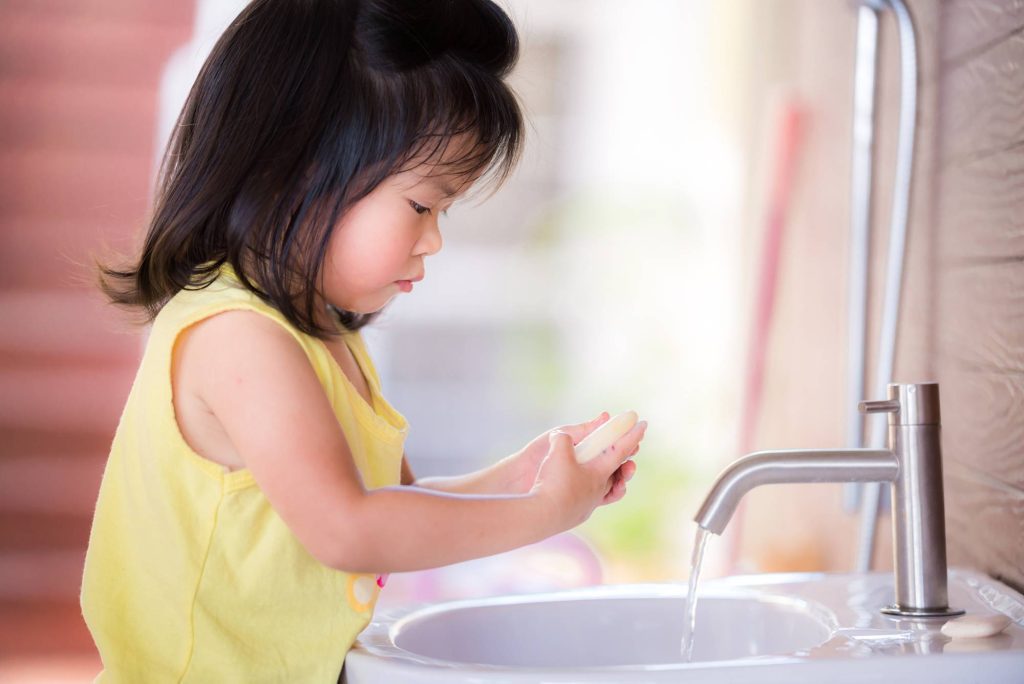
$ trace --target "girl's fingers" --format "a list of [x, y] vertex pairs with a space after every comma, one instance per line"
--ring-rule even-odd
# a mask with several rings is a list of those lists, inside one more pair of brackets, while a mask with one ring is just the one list
[[627, 489], [626, 484], [635, 474], [637, 467], [636, 463], [632, 461], [625, 461], [609, 480], [609, 487], [603, 500], [603, 504], [608, 504], [613, 503], [624, 498]]
[[634, 476], [637, 467], [635, 462], [631, 461], [627, 461], [617, 470], [617, 476], [621, 477], [623, 482], [627, 482]]
[[603, 503], [608, 504], [616, 502], [622, 499], [626, 492], [626, 487], [625, 483], [621, 478], [617, 478], [604, 498]]
[[561, 426], [554, 429], [566, 432], [572, 437], [574, 446], [576, 445], [597, 428], [608, 420], [610, 416], [607, 412], [603, 412], [590, 421], [578, 424]]

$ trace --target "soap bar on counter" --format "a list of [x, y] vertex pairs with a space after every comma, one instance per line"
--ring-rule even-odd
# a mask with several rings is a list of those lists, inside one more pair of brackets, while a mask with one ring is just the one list
[[941, 634], [951, 638], [980, 638], [993, 636], [1005, 630], [1011, 622], [1009, 617], [1005, 615], [967, 615], [947, 621], [941, 628]]

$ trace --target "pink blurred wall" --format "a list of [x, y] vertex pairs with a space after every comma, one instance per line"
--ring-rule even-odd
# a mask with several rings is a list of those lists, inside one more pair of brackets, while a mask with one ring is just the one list
[[96, 493], [110, 442], [138, 360], [141, 338], [118, 312], [104, 303], [93, 282], [92, 258], [111, 248], [129, 252], [135, 243], [149, 211], [159, 77], [167, 57], [191, 34], [193, 3], [146, 0], [6, 0], [0, 4], [0, 462], [0, 681], [27, 657], [53, 666], [63, 655], [97, 671], [99, 662], [77, 606], [80, 575]]

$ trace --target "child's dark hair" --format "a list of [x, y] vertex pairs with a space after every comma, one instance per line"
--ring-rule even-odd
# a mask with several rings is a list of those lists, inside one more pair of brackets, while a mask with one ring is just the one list
[[[384, 179], [417, 159], [439, 159], [454, 138], [468, 135], [473, 144], [443, 167], [445, 173], [488, 174], [503, 182], [519, 159], [523, 135], [522, 117], [516, 97], [503, 81], [517, 61], [519, 40], [508, 16], [490, 0], [254, 0], [231, 24], [210, 54], [186, 101], [162, 162], [153, 214], [139, 261], [125, 271], [100, 265], [100, 285], [115, 304], [143, 308], [148, 322], [179, 289], [209, 286], [221, 265], [229, 262], [244, 285], [280, 310], [297, 329], [322, 338], [334, 333], [318, 324], [315, 310], [325, 252], [334, 227], [349, 207], [372, 191]], [[370, 322], [376, 315], [338, 311], [339, 322], [353, 331]]]

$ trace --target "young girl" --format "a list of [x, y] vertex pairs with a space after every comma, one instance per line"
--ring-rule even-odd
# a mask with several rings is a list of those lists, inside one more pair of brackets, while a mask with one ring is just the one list
[[102, 269], [101, 283], [115, 303], [144, 309], [153, 329], [116, 433], [99, 494], [83, 576], [82, 611], [104, 662], [103, 681], [194, 682], [335, 682], [352, 642], [368, 622], [387, 573], [442, 566], [531, 544], [583, 522], [597, 506], [621, 499], [646, 427], [643, 421], [598, 457], [581, 466], [572, 448], [608, 416], [550, 430], [490, 468], [460, 477], [415, 480], [404, 457], [407, 422], [382, 396], [380, 382], [359, 332], [391, 299], [425, 276], [425, 259], [442, 248], [438, 217], [483, 176], [507, 177], [520, 151], [522, 123], [516, 100], [503, 81], [516, 59], [519, 42], [508, 17], [489, 0], [254, 0], [230, 26], [213, 50], [190, 93], [165, 157], [154, 213], [139, 261], [126, 270]]

